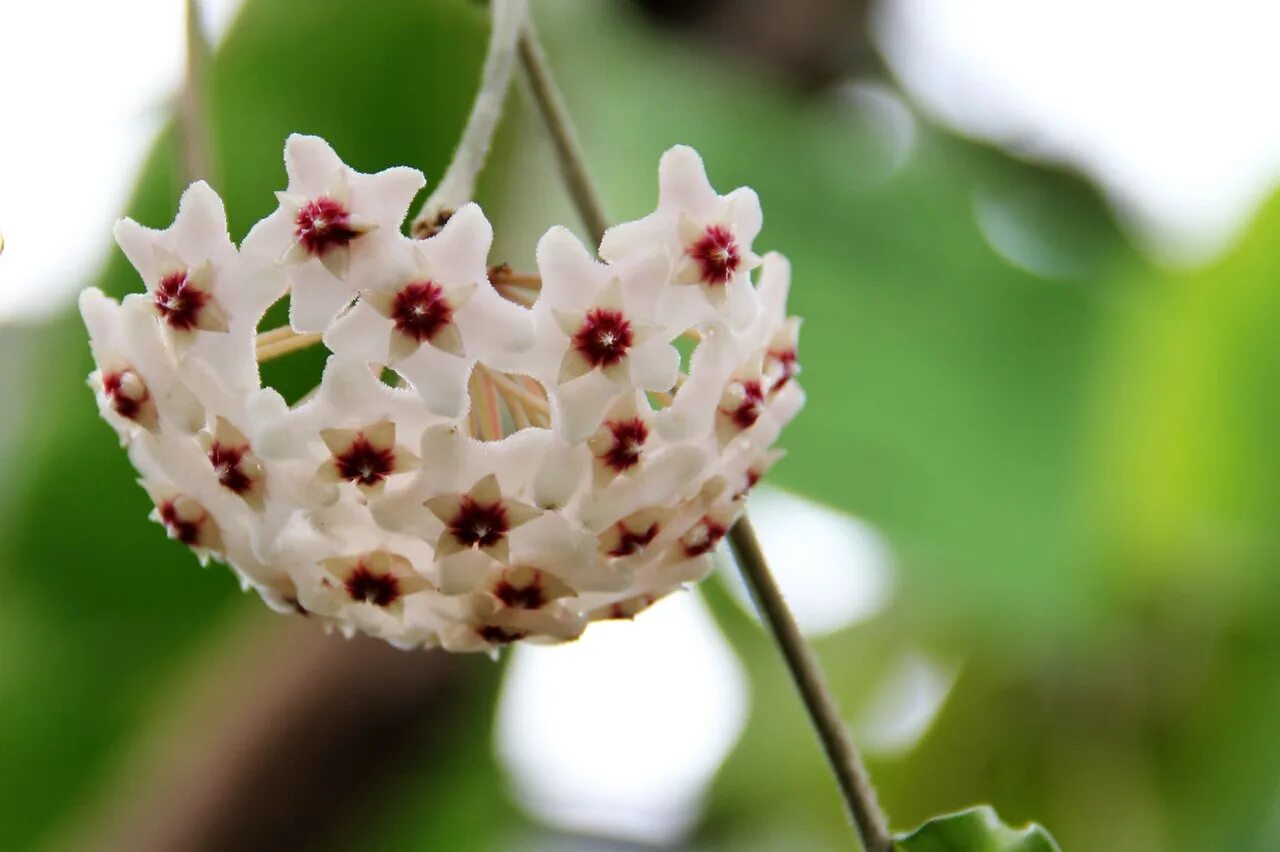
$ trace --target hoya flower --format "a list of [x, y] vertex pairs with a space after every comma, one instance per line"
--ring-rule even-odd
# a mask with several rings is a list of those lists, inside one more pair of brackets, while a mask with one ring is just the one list
[[197, 436], [208, 457], [220, 485], [259, 511], [263, 510], [266, 488], [266, 473], [262, 461], [255, 455], [249, 442], [242, 432], [223, 416], [218, 415], [213, 430], [202, 430]]
[[95, 391], [102, 416], [115, 427], [122, 443], [127, 444], [142, 431], [153, 434], [160, 432], [162, 419], [171, 420], [176, 431], [195, 432], [204, 422], [202, 405], [180, 374], [175, 358], [166, 347], [152, 310], [145, 299], [130, 299], [123, 305], [109, 299], [96, 289], [89, 289], [80, 295], [80, 310], [90, 334], [93, 355], [98, 368], [89, 376], [89, 384]]
[[599, 429], [587, 442], [593, 458], [594, 483], [597, 488], [607, 485], [620, 475], [634, 475], [642, 469], [649, 456], [650, 437], [653, 431], [652, 411], [643, 395], [632, 392], [620, 396], [609, 409]]
[[549, 389], [562, 437], [576, 443], [594, 432], [610, 402], [627, 390], [670, 392], [678, 378], [679, 354], [671, 342], [680, 332], [663, 325], [655, 314], [657, 293], [666, 270], [663, 255], [655, 249], [625, 263], [606, 264], [593, 259], [583, 245], [564, 228], [553, 228], [538, 242], [537, 259], [543, 287], [532, 311], [541, 346], [526, 358], [527, 369]]
[[188, 344], [199, 332], [226, 333], [229, 329], [227, 312], [222, 303], [224, 292], [215, 270], [234, 257], [235, 250], [228, 236], [221, 202], [205, 182], [197, 182], [184, 194], [174, 224], [162, 231], [153, 231], [125, 218], [116, 224], [116, 238], [146, 285], [153, 310], [165, 329], [179, 345]]
[[[331, 455], [321, 465], [317, 473], [317, 481], [324, 483], [350, 482], [366, 495], [381, 493], [388, 478], [414, 469], [418, 464], [418, 458], [408, 449], [396, 443], [396, 424], [389, 419], [358, 428], [334, 428], [321, 430], [320, 435]], [[327, 503], [337, 499], [336, 490], [329, 490]]]
[[457, 596], [449, 602], [459, 615], [456, 625], [442, 636], [442, 645], [451, 650], [483, 650], [531, 637], [551, 641], [567, 641], [578, 637], [586, 627], [587, 620], [575, 603], [576, 591], [549, 571], [526, 565], [495, 565], [484, 577], [479, 586], [469, 593]]
[[370, 605], [386, 611], [398, 611], [406, 596], [431, 589], [430, 583], [417, 573], [407, 558], [384, 550], [369, 553], [325, 559], [321, 563], [323, 570], [337, 584], [339, 597], [347, 602]]
[[496, 476], [491, 474], [480, 480], [465, 493], [436, 496], [423, 504], [446, 526], [435, 546], [438, 559], [473, 548], [501, 562], [507, 561], [510, 557], [508, 534], [514, 529], [534, 519], [540, 513], [536, 508], [501, 494]]
[[376, 274], [383, 263], [385, 247], [397, 237], [411, 201], [426, 181], [418, 170], [399, 166], [373, 174], [363, 174], [346, 165], [327, 142], [315, 136], [291, 135], [285, 144], [285, 164], [288, 177], [287, 189], [276, 194], [281, 206], [257, 225], [245, 240], [243, 252], [284, 267], [290, 290], [290, 322], [298, 332], [321, 332], [359, 290], [351, 283]]
[[164, 526], [170, 538], [175, 539], [191, 548], [203, 563], [212, 555], [219, 555], [224, 550], [221, 529], [216, 519], [195, 497], [166, 488], [151, 488], [152, 496], [155, 506], [150, 518]]
[[367, 277], [356, 304], [325, 330], [325, 344], [334, 351], [387, 365], [417, 390], [428, 410], [444, 416], [460, 417], [467, 409], [467, 384], [475, 364], [483, 360], [506, 359], [513, 363], [533, 342], [530, 311], [499, 296], [488, 279], [488, 256], [493, 237], [492, 228], [477, 204], [468, 204], [457, 210], [443, 227], [424, 240], [397, 236], [386, 244], [378, 275]]
[[182, 196], [176, 218], [168, 228], [156, 231], [127, 218], [116, 223], [115, 238], [147, 287], [146, 296], [132, 295], [125, 301], [146, 302], [174, 357], [185, 369], [188, 361], [218, 364], [217, 378], [225, 389], [236, 391], [246, 390], [258, 384], [251, 337], [262, 314], [284, 291], [283, 277], [272, 268], [263, 268], [240, 255], [229, 237], [225, 211], [220, 197], [202, 180], [192, 185]]
[[[797, 354], [799, 322], [785, 313], [790, 270], [780, 254], [757, 259], [750, 245], [761, 225], [758, 204], [749, 189], [717, 196], [692, 150], [677, 148], [662, 158], [658, 212], [611, 230], [598, 259], [564, 228], [552, 228], [537, 244], [535, 272], [519, 272], [490, 258], [493, 229], [480, 207], [467, 203], [419, 240], [402, 234], [403, 216], [422, 178], [406, 168], [366, 175], [350, 170], [322, 140], [294, 135], [285, 146], [289, 186], [278, 209], [255, 226], [237, 249], [216, 194], [202, 183], [185, 193], [175, 223], [161, 231], [122, 221], [116, 236], [140, 274], [142, 291], [117, 302], [92, 289], [80, 298], [97, 370], [89, 377], [102, 415], [115, 429], [155, 506], [153, 518], [201, 559], [221, 561], [279, 612], [299, 613], [346, 636], [360, 631], [406, 647], [488, 652], [517, 641], [560, 642], [576, 639], [592, 621], [633, 617], [653, 602], [707, 575], [713, 553], [741, 513], [751, 488], [781, 456], [776, 439], [803, 403]], [[292, 404], [260, 380], [259, 362], [306, 344], [330, 350], [314, 389]], [[259, 328], [270, 305], [289, 298], [289, 327]]]
[[762, 217], [758, 198], [752, 189], [739, 188], [724, 196], [718, 195], [707, 179], [702, 160], [693, 149], [678, 145], [665, 153], [659, 165], [659, 199], [656, 211], [639, 220], [614, 226], [604, 235], [599, 254], [608, 261], [622, 261], [660, 246], [670, 259], [669, 281], [676, 287], [669, 295], [668, 311], [689, 311], [699, 318], [714, 316], [689, 296], [696, 291], [715, 312], [725, 311], [737, 325], [751, 319], [754, 293], [749, 275], [761, 262], [750, 246], [762, 227]]

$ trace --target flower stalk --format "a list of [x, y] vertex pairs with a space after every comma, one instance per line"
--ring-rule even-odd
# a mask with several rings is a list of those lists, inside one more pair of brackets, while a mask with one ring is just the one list
[[587, 171], [584, 158], [559, 88], [552, 77], [548, 63], [531, 21], [525, 24], [518, 41], [518, 51], [523, 79], [542, 119], [553, 144], [567, 192], [591, 239], [599, 245], [609, 224], [603, 206]]
[[878, 804], [876, 794], [813, 651], [804, 639], [770, 571], [756, 535], [748, 517], [744, 515], [729, 532], [729, 541], [739, 568], [757, 605], [784, 657], [818, 735], [827, 758], [840, 786], [847, 808], [867, 852], [890, 852], [891, 840], [885, 817]]
[[186, 0], [186, 75], [179, 99], [179, 133], [182, 149], [184, 184], [200, 179], [212, 180], [212, 138], [207, 100], [207, 69], [211, 49], [203, 25], [199, 0]]
[[[744, 514], [727, 535], [737, 564], [787, 664], [838, 783], [849, 814], [866, 852], [890, 852], [892, 845], [886, 818], [814, 653], [804, 639], [772, 575], [749, 518]], [[568, 112], [531, 21], [524, 26], [517, 43], [524, 82], [549, 134], [570, 199], [592, 239], [599, 245], [609, 224], [601, 202], [589, 175]]]
[[525, 0], [495, 0], [492, 4], [492, 21], [490, 39], [483, 68], [481, 85], [457, 148], [445, 173], [412, 224], [412, 233], [418, 237], [429, 236], [448, 215], [472, 199], [477, 179], [487, 157], [494, 133], [501, 117], [515, 62], [516, 40], [527, 17]]

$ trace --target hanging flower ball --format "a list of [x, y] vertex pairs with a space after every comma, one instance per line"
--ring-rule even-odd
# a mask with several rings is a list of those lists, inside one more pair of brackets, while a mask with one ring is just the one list
[[[711, 553], [743, 510], [748, 491], [781, 455], [773, 444], [803, 403], [796, 350], [799, 321], [785, 315], [790, 266], [781, 255], [752, 252], [762, 213], [751, 189], [717, 195], [693, 149], [674, 147], [661, 158], [658, 209], [606, 233], [597, 258], [566, 229], [553, 227], [538, 243], [536, 276], [489, 264], [492, 227], [478, 206], [467, 203], [425, 240], [402, 236], [402, 222], [424, 178], [407, 167], [363, 175], [350, 168], [319, 138], [294, 135], [284, 149], [289, 182], [277, 210], [256, 225], [238, 248], [228, 236], [222, 200], [202, 181], [186, 190], [173, 225], [159, 232], [123, 219], [115, 236], [147, 289], [117, 302], [90, 288], [79, 299], [97, 368], [89, 378], [103, 416], [116, 431], [156, 508], [151, 517], [201, 558], [223, 562], [277, 610], [309, 616], [348, 635], [363, 631], [402, 646], [486, 651], [519, 640], [554, 642], [574, 639], [593, 620], [630, 618], [663, 596], [707, 575]], [[259, 362], [312, 342], [331, 352], [316, 389], [292, 406], [260, 379]], [[266, 310], [288, 296], [289, 327], [258, 332]]]

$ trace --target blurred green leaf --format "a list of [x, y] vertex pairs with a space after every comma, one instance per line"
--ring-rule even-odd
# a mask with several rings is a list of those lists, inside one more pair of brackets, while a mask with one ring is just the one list
[[1059, 852], [1059, 847], [1049, 834], [1040, 826], [1033, 824], [1021, 829], [1014, 829], [1004, 824], [990, 806], [982, 805], [960, 812], [934, 818], [910, 833], [895, 840], [895, 848], [905, 852]]

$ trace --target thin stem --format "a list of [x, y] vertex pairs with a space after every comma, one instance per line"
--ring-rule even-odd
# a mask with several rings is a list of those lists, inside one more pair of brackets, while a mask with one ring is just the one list
[[802, 636], [769, 569], [749, 519], [744, 515], [730, 531], [729, 540], [741, 572], [785, 659], [842, 791], [846, 805], [867, 852], [888, 852], [891, 848], [891, 840], [885, 817], [878, 804], [877, 797], [813, 651]]
[[317, 333], [313, 334], [301, 334], [287, 328], [282, 328], [262, 333], [255, 339], [255, 352], [258, 363], [263, 363], [311, 346], [321, 341], [322, 335]]
[[532, 290], [540, 290], [542, 283], [541, 277], [536, 274], [518, 272], [512, 269], [506, 263], [490, 268], [489, 273], [490, 282], [495, 286], [507, 285]]
[[[787, 663], [838, 782], [847, 807], [867, 852], [889, 852], [892, 841], [873, 789], [814, 654], [799, 631], [772, 576], [748, 518], [744, 515], [730, 532], [729, 540], [740, 568]], [[519, 42], [520, 61], [531, 93], [552, 138], [569, 195], [592, 237], [599, 242], [607, 227], [607, 220], [589, 177], [566, 110], [532, 26], [526, 25]]]
[[180, 96], [179, 113], [179, 131], [182, 147], [182, 158], [185, 181], [190, 182], [201, 179], [213, 180], [210, 152], [212, 142], [208, 108], [206, 100], [207, 70], [210, 48], [201, 20], [199, 0], [186, 0], [186, 76]]
[[522, 71], [530, 94], [542, 117], [555, 149], [562, 176], [569, 195], [582, 221], [593, 241], [599, 245], [608, 226], [608, 221], [602, 204], [586, 169], [585, 162], [564, 102], [531, 22], [527, 22], [519, 38], [518, 48]]
[[438, 226], [442, 218], [471, 200], [478, 176], [484, 165], [502, 110], [514, 67], [516, 39], [527, 16], [524, 0], [493, 0], [490, 38], [482, 71], [481, 85], [454, 156], [435, 190], [429, 197], [413, 223], [412, 232], [417, 236], [429, 236]]
[[477, 371], [482, 372], [485, 378], [502, 391], [510, 394], [524, 406], [528, 407], [532, 412], [545, 415], [549, 412], [549, 404], [546, 399], [540, 397], [523, 387], [506, 376], [490, 369], [481, 364], [477, 364]]

